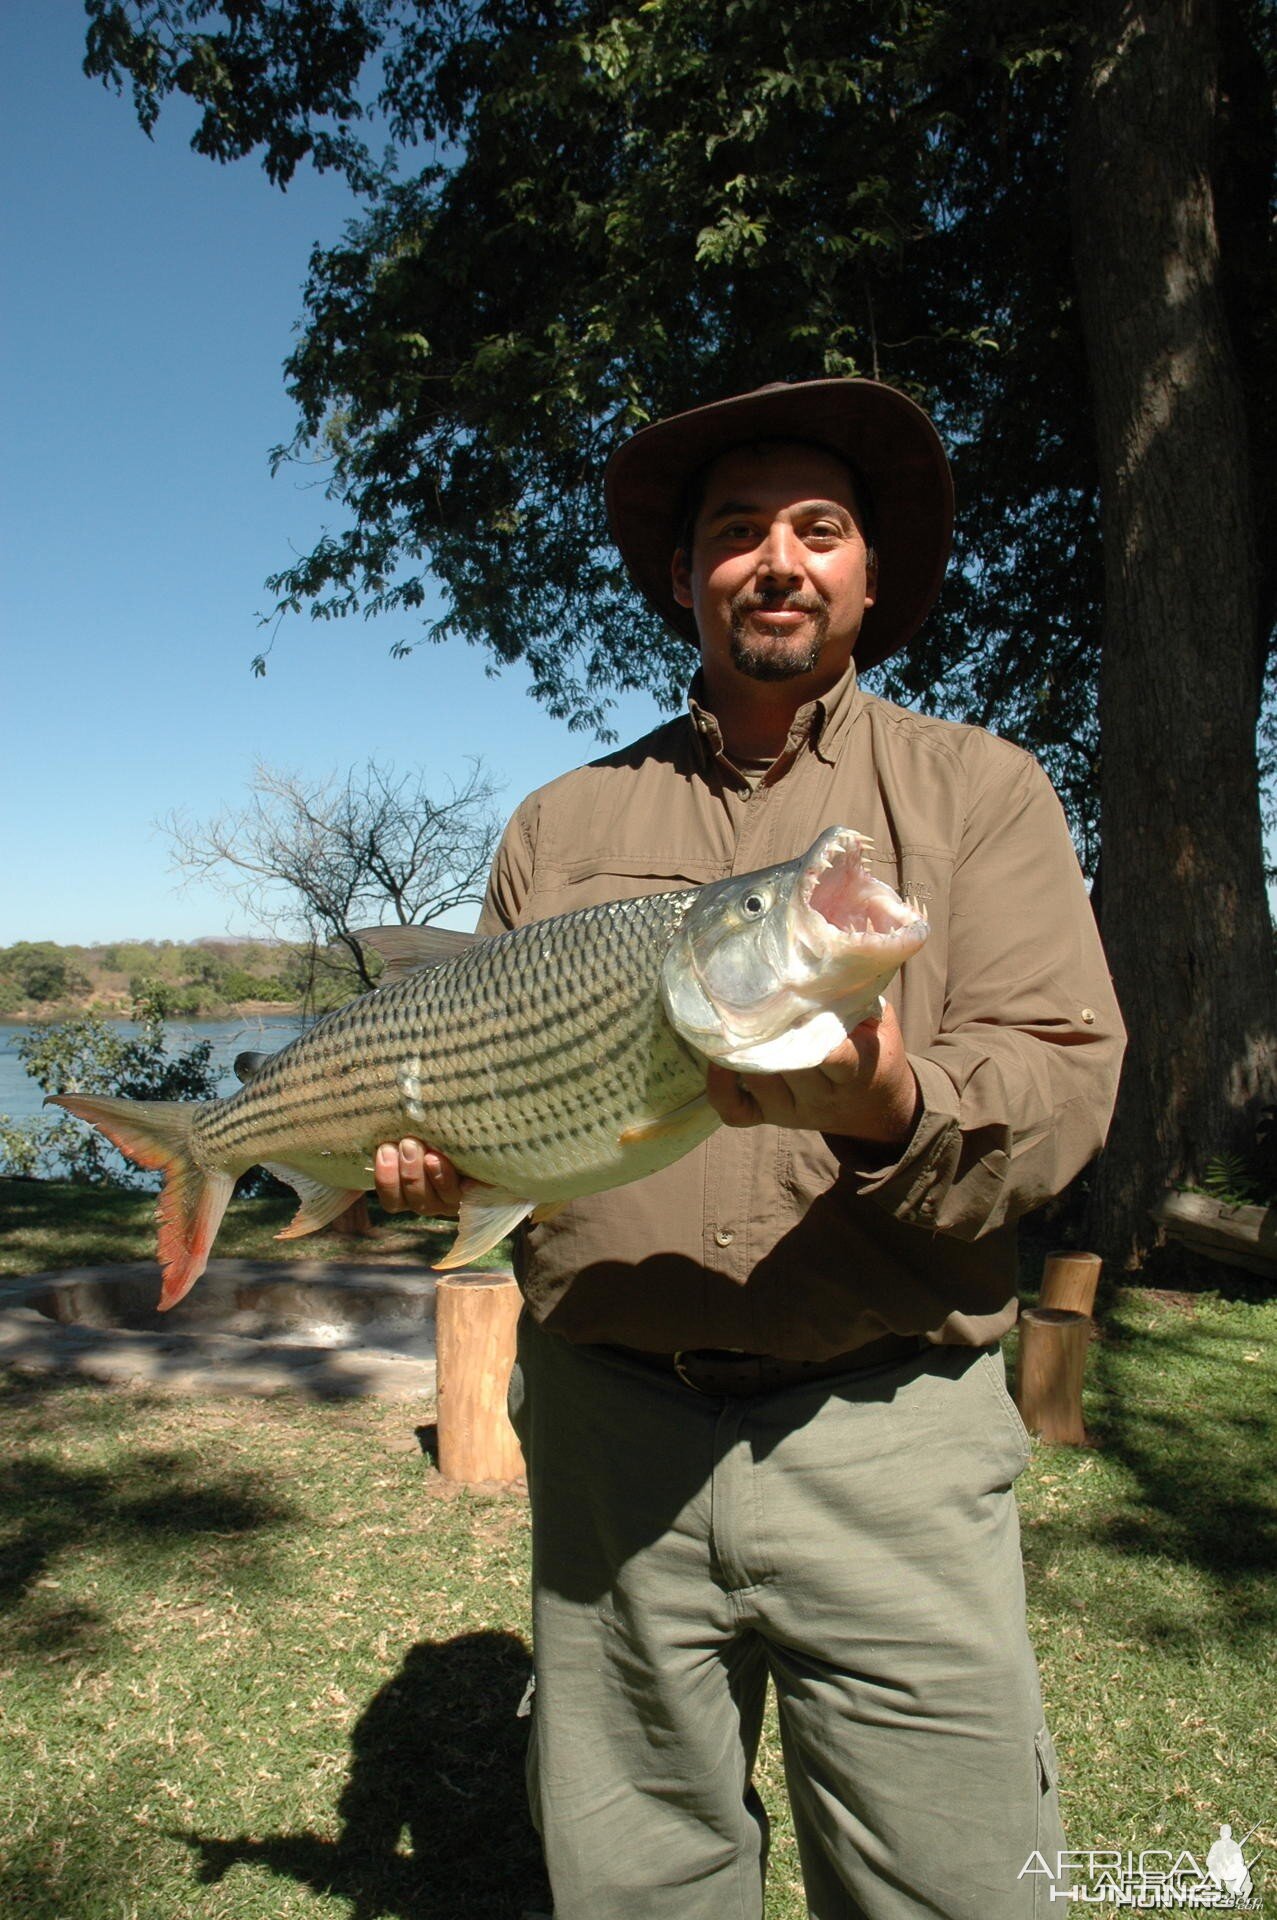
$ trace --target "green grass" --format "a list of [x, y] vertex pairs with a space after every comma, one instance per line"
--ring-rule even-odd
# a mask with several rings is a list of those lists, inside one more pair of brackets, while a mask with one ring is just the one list
[[[512, 1497], [445, 1496], [404, 1409], [377, 1403], [199, 1402], [77, 1385], [10, 1382], [0, 1399], [7, 1441], [0, 1532], [0, 1910], [42, 1920], [515, 1920], [524, 1908], [549, 1909], [522, 1800], [520, 1696], [528, 1667], [526, 1506]], [[1115, 1298], [1088, 1364], [1087, 1421], [1100, 1445], [1086, 1450], [1039, 1448], [1020, 1483], [1031, 1624], [1064, 1773], [1066, 1821], [1073, 1846], [1175, 1846], [1202, 1853], [1223, 1819], [1245, 1830], [1277, 1861], [1273, 1787], [1277, 1740], [1271, 1670], [1277, 1433], [1277, 1305], [1204, 1296], [1179, 1301], [1126, 1289]], [[763, 1747], [761, 1788], [776, 1817], [767, 1920], [798, 1920], [803, 1911], [773, 1726]]]
[[[155, 1194], [110, 1187], [96, 1187], [62, 1181], [35, 1181], [0, 1178], [0, 1275], [20, 1275], [85, 1266], [145, 1261], [156, 1257]], [[385, 1217], [373, 1201], [369, 1211], [379, 1231], [374, 1239], [340, 1239], [330, 1231], [286, 1242], [273, 1238], [297, 1210], [291, 1198], [233, 1199], [217, 1236], [213, 1257], [264, 1260], [313, 1259], [326, 1251], [333, 1257], [374, 1265], [380, 1260], [418, 1259], [427, 1266], [451, 1243], [454, 1228], [405, 1216]], [[479, 1266], [509, 1266], [509, 1246], [507, 1242], [472, 1264]]]

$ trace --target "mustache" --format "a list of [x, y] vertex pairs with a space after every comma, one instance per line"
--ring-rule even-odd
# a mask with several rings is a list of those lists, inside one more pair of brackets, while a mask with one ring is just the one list
[[761, 594], [747, 589], [735, 596], [731, 603], [732, 613], [742, 617], [754, 611], [798, 611], [814, 615], [821, 613], [823, 604], [817, 596], [795, 592]]

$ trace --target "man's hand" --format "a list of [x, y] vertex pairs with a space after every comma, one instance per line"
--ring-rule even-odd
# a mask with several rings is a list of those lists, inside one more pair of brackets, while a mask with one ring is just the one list
[[819, 1131], [888, 1146], [903, 1146], [913, 1132], [921, 1105], [921, 1092], [907, 1057], [895, 1012], [888, 1005], [881, 1016], [864, 1020], [817, 1067], [792, 1073], [748, 1074], [711, 1064], [706, 1085], [710, 1101], [726, 1125], [742, 1127], [765, 1123]]
[[461, 1195], [461, 1176], [450, 1160], [418, 1139], [406, 1138], [397, 1143], [378, 1146], [374, 1164], [377, 1199], [387, 1213], [409, 1211], [420, 1215], [457, 1217]]

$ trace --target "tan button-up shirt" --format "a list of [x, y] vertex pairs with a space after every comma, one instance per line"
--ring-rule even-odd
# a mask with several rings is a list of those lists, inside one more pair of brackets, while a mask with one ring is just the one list
[[664, 1354], [688, 1347], [730, 1348], [819, 1360], [893, 1333], [981, 1345], [999, 1337], [1015, 1320], [1015, 1218], [1059, 1191], [1100, 1147], [1111, 1112], [1125, 1035], [1063, 811], [1045, 775], [1028, 754], [989, 733], [915, 714], [862, 692], [852, 669], [830, 693], [800, 710], [781, 755], [754, 788], [726, 756], [716, 720], [692, 698], [689, 714], [531, 794], [512, 817], [495, 861], [479, 930], [486, 934], [612, 899], [695, 886], [793, 858], [830, 825], [849, 825], [872, 838], [876, 871], [927, 906], [931, 935], [888, 988], [924, 1101], [914, 1134], [887, 1165], [882, 1150], [791, 1128], [721, 1129], [675, 1165], [629, 1186], [576, 1201], [520, 1238], [517, 1271], [532, 1312], [573, 1341], [618, 1343]]

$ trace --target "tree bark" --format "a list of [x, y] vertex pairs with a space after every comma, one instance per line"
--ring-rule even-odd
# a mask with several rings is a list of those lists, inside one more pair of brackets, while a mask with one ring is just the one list
[[1272, 930], [1264, 887], [1256, 737], [1263, 653], [1247, 434], [1236, 355], [1225, 315], [1211, 165], [1218, 104], [1217, 25], [1213, 0], [1092, 0], [1076, 53], [1070, 163], [1074, 260], [1102, 477], [1105, 603], [1101, 673], [1103, 936], [1131, 1037], [1117, 1114], [1094, 1188], [1091, 1236], [1109, 1258], [1133, 1266], [1156, 1236], [1147, 1211], [1169, 1182], [1199, 1176], [1202, 1162], [1227, 1149], [1245, 1150], [1256, 1106], [1277, 1096], [1277, 1007]]

